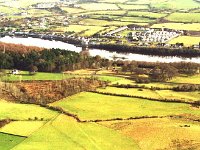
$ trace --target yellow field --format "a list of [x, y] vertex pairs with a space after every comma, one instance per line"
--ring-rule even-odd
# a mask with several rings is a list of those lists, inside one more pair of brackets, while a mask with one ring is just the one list
[[45, 121], [16, 121], [12, 122], [0, 129], [0, 132], [4, 132], [5, 133], [17, 135], [24, 136], [28, 136], [33, 133], [33, 132], [37, 130], [45, 124]]
[[130, 10], [137, 10], [144, 9], [148, 9], [148, 6], [146, 5], [129, 5], [119, 4], [119, 6], [121, 9]]
[[68, 31], [78, 33], [84, 31], [83, 33], [78, 36], [90, 36], [100, 31], [100, 30], [104, 30], [105, 28], [106, 27], [97, 26], [81, 25], [70, 25], [66, 27], [58, 27], [54, 30], [56, 31], [59, 32], [70, 32]]
[[200, 40], [200, 37], [185, 36], [182, 36], [178, 37], [174, 39], [169, 42], [170, 44], [183, 43], [184, 43], [184, 46], [190, 46], [194, 45], [199, 44]]
[[[30, 1], [24, 0], [20, 0], [16, 1], [10, 0], [6, 0], [4, 4], [5, 6], [17, 8], [24, 7], [22, 8], [27, 7], [31, 5], [39, 3], [46, 2], [46, 0], [28, 0]], [[48, 2], [58, 2], [58, 0], [48, 0]]]
[[191, 23], [187, 24], [181, 23], [164, 23], [162, 24], [155, 24], [152, 26], [150, 27], [155, 28], [161, 28], [165, 27], [163, 28], [168, 28], [178, 30], [187, 30], [196, 31], [200, 31], [200, 23]]
[[75, 8], [65, 7], [61, 7], [61, 9], [68, 12], [69, 13], [77, 13], [84, 12], [84, 10], [83, 9]]
[[113, 21], [100, 20], [96, 19], [85, 19], [79, 22], [81, 23], [79, 24], [88, 25], [100, 26], [113, 25], [120, 26], [124, 25], [133, 24], [131, 22], [127, 22]]
[[169, 81], [170, 82], [177, 83], [181, 83], [196, 84], [200, 84], [200, 74], [195, 74], [197, 75], [189, 76], [184, 76], [184, 75], [176, 77]]
[[86, 10], [118, 10], [119, 9], [116, 4], [101, 3], [87, 3], [85, 4], [80, 4], [79, 6], [82, 8]]
[[[199, 137], [200, 130], [199, 126], [200, 124], [195, 124], [191, 122], [180, 121], [166, 118], [161, 118], [163, 119], [144, 119], [128, 121], [121, 121], [103, 122], [99, 123], [101, 124], [111, 128], [117, 130], [121, 133], [135, 140], [139, 145], [142, 150], [153, 150], [157, 149], [168, 150], [176, 150], [185, 148], [186, 149], [199, 149], [200, 143], [200, 135]], [[189, 127], [184, 127], [186, 125]]]

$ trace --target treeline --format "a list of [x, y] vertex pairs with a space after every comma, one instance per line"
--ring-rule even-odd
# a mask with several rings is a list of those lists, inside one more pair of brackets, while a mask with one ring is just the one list
[[109, 60], [103, 59], [102, 59], [98, 56], [94, 57], [90, 57], [86, 54], [80, 54], [75, 52], [57, 49], [51, 49], [47, 50], [48, 49], [41, 51], [31, 51], [27, 53], [19, 53], [14, 51], [0, 52], [0, 69], [12, 69], [27, 70], [33, 72], [37, 71], [48, 72], [60, 72], [68, 70], [82, 69], [87, 68], [96, 68], [103, 67], [109, 65]]
[[178, 91], [189, 92], [196, 91], [200, 91], [200, 83], [199, 85], [195, 84], [182, 84], [184, 85], [180, 85], [178, 86], [173, 88], [174, 91]]
[[194, 63], [183, 62], [175, 63], [163, 63], [155, 62], [157, 63], [145, 62], [137, 62], [131, 61], [133, 62], [123, 61], [115, 61], [117, 62], [114, 62], [117, 66], [121, 65], [121, 72], [123, 73], [130, 72], [131, 74], [130, 78], [138, 83], [142, 83], [159, 82], [164, 82], [170, 80], [174, 77], [178, 76], [180, 74], [184, 74], [189, 76], [192, 75], [200, 73], [200, 64]]
[[155, 48], [149, 47], [140, 47], [124, 45], [116, 44], [100, 44], [98, 45], [94, 45], [90, 46], [93, 48], [104, 49], [110, 51], [120, 52], [125, 53], [134, 53], [147, 55], [162, 56], [172, 56], [189, 57], [200, 57], [200, 50], [198, 50], [190, 48], [175, 49], [165, 48], [153, 47]]
[[34, 46], [26, 46], [19, 44], [13, 44], [0, 42], [0, 51], [3, 52], [15, 52], [23, 54], [26, 53], [33, 51], [41, 51], [45, 48], [41, 48]]

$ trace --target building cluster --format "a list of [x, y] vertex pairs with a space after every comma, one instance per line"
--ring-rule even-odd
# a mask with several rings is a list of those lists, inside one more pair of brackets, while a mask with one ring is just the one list
[[150, 28], [148, 30], [144, 30], [140, 31], [130, 32], [128, 35], [128, 39], [132, 40], [130, 41], [135, 41], [147, 43], [165, 43], [181, 35], [182, 33], [181, 31], [169, 30], [159, 29], [161, 30]]
[[35, 5], [35, 8], [40, 9], [45, 9], [52, 8], [56, 6], [56, 3], [39, 3]]

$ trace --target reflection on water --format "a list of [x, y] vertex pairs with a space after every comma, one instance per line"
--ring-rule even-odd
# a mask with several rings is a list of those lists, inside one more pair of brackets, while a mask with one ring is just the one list
[[[120, 59], [118, 58], [122, 58], [125, 60], [145, 61], [150, 62], [168, 62], [166, 63], [173, 62], [178, 62], [182, 61], [187, 62], [191, 62], [200, 63], [200, 57], [196, 58], [191, 58], [173, 57], [164, 57], [145, 55], [129, 53], [124, 53], [110, 52], [105, 50], [95, 49], [90, 49], [89, 51], [91, 56], [93, 56], [100, 55], [102, 58], [113, 59], [114, 57]], [[58, 48], [72, 51], [79, 52], [83, 49], [81, 47], [77, 47], [71, 44], [66, 43], [58, 41], [52, 41], [35, 38], [21, 38], [11, 37], [5, 36], [7, 37], [0, 38], [1, 43], [2, 42], [18, 44], [22, 44], [28, 46], [34, 46], [48, 48]]]

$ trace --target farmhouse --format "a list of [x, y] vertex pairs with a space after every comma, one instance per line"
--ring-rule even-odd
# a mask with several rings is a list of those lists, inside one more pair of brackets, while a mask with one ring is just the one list
[[16, 69], [15, 69], [11, 71], [11, 74], [15, 75], [19, 74], [20, 71]]

